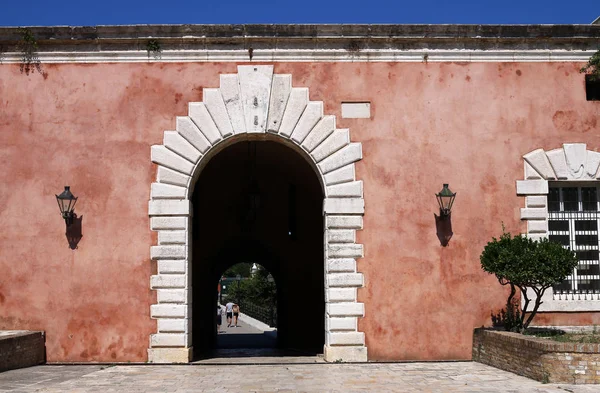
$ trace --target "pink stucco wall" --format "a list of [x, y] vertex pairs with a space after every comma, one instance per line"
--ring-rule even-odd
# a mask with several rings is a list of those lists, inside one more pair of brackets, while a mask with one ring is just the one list
[[[590, 150], [600, 149], [600, 103], [585, 101], [583, 76], [577, 71], [581, 64], [497, 63], [297, 63], [275, 65], [275, 73], [292, 73], [294, 86], [308, 86], [312, 100], [324, 100], [326, 114], [338, 115], [338, 128], [350, 128], [352, 140], [363, 143], [364, 159], [357, 164], [357, 177], [364, 181], [365, 205], [364, 229], [357, 234], [366, 251], [358, 269], [365, 274], [365, 288], [359, 290], [359, 300], [365, 303], [366, 316], [359, 322], [359, 329], [365, 332], [370, 359], [469, 359], [473, 328], [489, 323], [490, 312], [505, 303], [504, 288], [479, 268], [479, 254], [487, 241], [501, 233], [502, 222], [510, 232], [525, 231], [518, 214], [525, 201], [515, 194], [515, 180], [523, 179], [522, 155], [537, 148], [554, 149], [566, 142], [585, 142]], [[150, 145], [161, 143], [163, 130], [174, 129], [175, 116], [187, 115], [187, 102], [202, 100], [202, 87], [218, 87], [220, 73], [236, 73], [236, 63], [166, 64], [45, 65], [46, 76], [19, 74], [18, 65], [0, 65], [0, 315], [0, 329], [33, 329], [46, 331], [48, 361], [145, 361], [149, 335], [155, 331], [155, 322], [149, 318], [149, 307], [156, 300], [148, 282], [156, 267], [149, 257], [149, 247], [157, 242], [149, 227], [147, 203], [156, 168], [150, 162]], [[54, 196], [65, 184], [80, 198], [75, 212], [83, 216], [83, 237], [77, 250], [69, 249]], [[458, 193], [452, 219], [454, 234], [449, 246], [442, 249], [437, 238], [434, 216], [437, 212], [435, 196], [444, 182]], [[372, 119], [342, 119], [340, 103], [353, 100], [371, 101]], [[570, 314], [569, 320], [590, 319], [589, 315]]]

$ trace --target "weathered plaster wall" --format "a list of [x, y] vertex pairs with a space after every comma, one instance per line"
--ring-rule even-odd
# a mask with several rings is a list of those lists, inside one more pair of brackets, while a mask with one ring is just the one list
[[[600, 148], [599, 102], [586, 102], [580, 64], [506, 63], [331, 63], [275, 64], [275, 73], [292, 73], [294, 86], [308, 86], [312, 100], [324, 100], [326, 114], [338, 115], [338, 128], [350, 128], [353, 141], [362, 142], [364, 159], [357, 163], [357, 178], [363, 180], [366, 206], [363, 231], [357, 233], [365, 248], [365, 258], [359, 261], [359, 270], [365, 274], [365, 288], [359, 290], [359, 301], [365, 303], [365, 315], [358, 328], [365, 333], [370, 359], [470, 359], [473, 327], [489, 323], [490, 310], [500, 308], [506, 299], [496, 280], [480, 271], [478, 256], [487, 240], [501, 233], [502, 221], [510, 232], [526, 231], [518, 216], [524, 201], [515, 194], [515, 180], [523, 178], [522, 155], [538, 148], [553, 149], [565, 142], [585, 142], [591, 151]], [[236, 73], [236, 63], [45, 65], [46, 75], [21, 75], [17, 65], [0, 65], [0, 221], [0, 329], [46, 330], [48, 361], [145, 361], [149, 335], [156, 329], [148, 308], [154, 301], [148, 280], [155, 268], [149, 257], [149, 245], [156, 244], [148, 224], [147, 203], [155, 169], [150, 162], [150, 144], [160, 144], [164, 130], [174, 129], [175, 116], [187, 115], [187, 102], [202, 100], [202, 87], [218, 87], [220, 73]], [[83, 216], [83, 237], [75, 251], [69, 249], [54, 197], [67, 184], [80, 199], [75, 212]], [[434, 196], [445, 182], [458, 193], [452, 219], [454, 234], [447, 249], [439, 246], [433, 214], [437, 212]], [[371, 119], [341, 119], [341, 101], [371, 101]]]

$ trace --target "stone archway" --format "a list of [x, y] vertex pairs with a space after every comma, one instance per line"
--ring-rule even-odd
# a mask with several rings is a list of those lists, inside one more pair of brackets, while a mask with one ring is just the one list
[[364, 209], [363, 186], [361, 181], [356, 181], [354, 163], [362, 158], [361, 143], [351, 143], [348, 129], [335, 129], [335, 116], [323, 116], [323, 102], [309, 101], [308, 88], [293, 88], [291, 75], [273, 74], [273, 65], [238, 66], [238, 74], [221, 74], [219, 88], [208, 88], [203, 90], [203, 102], [189, 104], [188, 116], [177, 118], [176, 131], [165, 131], [163, 144], [152, 146], [151, 159], [158, 167], [156, 182], [151, 185], [149, 212], [151, 229], [158, 232], [158, 245], [151, 246], [151, 258], [158, 261], [158, 274], [151, 277], [150, 287], [157, 292], [157, 304], [151, 305], [151, 318], [157, 319], [157, 332], [150, 336], [149, 361], [154, 363], [171, 362], [187, 363], [192, 357], [191, 323], [191, 211], [190, 197], [203, 166], [231, 140], [242, 138], [258, 138], [267, 134], [299, 151], [313, 166], [320, 179], [324, 191], [323, 212], [325, 220], [325, 337], [324, 357], [327, 361], [367, 361], [367, 351], [363, 333], [358, 331], [357, 318], [364, 316], [364, 304], [357, 302], [357, 288], [363, 287], [363, 274], [356, 271], [356, 258], [363, 257], [363, 245], [356, 243], [356, 230], [362, 229]]

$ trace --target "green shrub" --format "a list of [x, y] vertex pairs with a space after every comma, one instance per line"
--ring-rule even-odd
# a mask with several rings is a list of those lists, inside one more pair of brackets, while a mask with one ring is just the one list
[[[523, 301], [522, 311], [514, 325], [521, 331], [529, 326], [542, 302], [542, 296], [548, 288], [562, 281], [571, 273], [578, 263], [575, 253], [567, 249], [563, 248], [561, 244], [544, 239], [536, 241], [520, 235], [512, 237], [509, 233], [505, 233], [498, 239], [494, 238], [485, 247], [480, 257], [482, 269], [490, 274], [494, 274], [502, 285], [510, 285], [511, 291], [506, 304], [509, 310], [518, 287]], [[530, 312], [528, 308], [530, 300], [534, 300], [534, 307]], [[535, 299], [529, 299], [528, 288], [535, 295]], [[529, 311], [529, 315], [526, 321], [525, 318]]]

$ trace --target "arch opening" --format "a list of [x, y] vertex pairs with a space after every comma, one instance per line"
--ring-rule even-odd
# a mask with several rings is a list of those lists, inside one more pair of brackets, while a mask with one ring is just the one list
[[212, 318], [204, 317], [213, 313], [213, 306], [216, 302], [215, 284], [229, 267], [249, 261], [262, 265], [271, 273], [277, 283], [277, 347], [313, 354], [322, 352], [325, 339], [325, 298], [322, 201], [324, 197], [319, 180], [304, 158], [288, 147], [272, 141], [243, 141], [228, 146], [210, 160], [198, 178], [192, 197], [194, 212], [192, 223], [192, 286], [193, 290], [192, 333], [195, 356], [204, 356], [219, 346]]
[[[201, 211], [194, 194], [198, 180], [216, 156], [241, 140], [254, 141], [276, 140], [278, 144], [289, 147], [311, 169], [321, 194], [320, 207], [322, 214], [318, 234], [323, 246], [321, 275], [324, 284], [318, 292], [325, 292], [324, 360], [367, 361], [364, 333], [359, 331], [358, 319], [364, 315], [364, 306], [357, 298], [357, 289], [364, 285], [364, 277], [357, 269], [356, 258], [363, 258], [363, 245], [356, 242], [356, 231], [362, 229], [365, 207], [362, 181], [356, 179], [354, 163], [362, 159], [362, 145], [351, 141], [349, 129], [336, 129], [336, 117], [323, 114], [323, 101], [310, 101], [307, 87], [292, 87], [292, 75], [275, 74], [273, 65], [238, 65], [236, 74], [221, 74], [219, 88], [204, 88], [202, 102], [189, 103], [188, 116], [177, 117], [176, 131], [165, 131], [162, 145], [152, 145], [151, 159], [158, 167], [156, 180], [151, 186], [149, 206], [150, 228], [158, 233], [157, 244], [150, 248], [150, 258], [157, 261], [157, 274], [150, 276], [150, 287], [157, 292], [157, 300], [150, 308], [150, 317], [157, 320], [157, 330], [150, 337], [148, 360], [154, 363], [185, 363], [191, 361], [194, 342], [200, 349], [211, 346], [206, 334], [202, 339], [197, 338], [198, 326], [192, 323], [192, 312], [198, 309], [194, 302], [199, 288], [193, 288], [194, 264], [198, 252], [194, 240], [197, 227], [194, 223]], [[248, 183], [243, 204], [234, 206], [238, 213], [232, 215], [249, 231], [260, 211], [260, 198], [254, 198]], [[264, 254], [274, 260], [279, 257], [269, 249], [273, 239], [267, 238], [248, 243], [246, 253]], [[218, 279], [214, 271], [203, 271], [205, 275]], [[292, 237], [296, 235], [291, 224], [286, 236]], [[227, 239], [233, 244], [243, 244], [243, 239]], [[214, 256], [232, 251], [218, 251], [213, 244]], [[215, 310], [210, 306], [200, 311], [212, 314]], [[278, 161], [271, 168], [276, 171], [280, 166]]]

